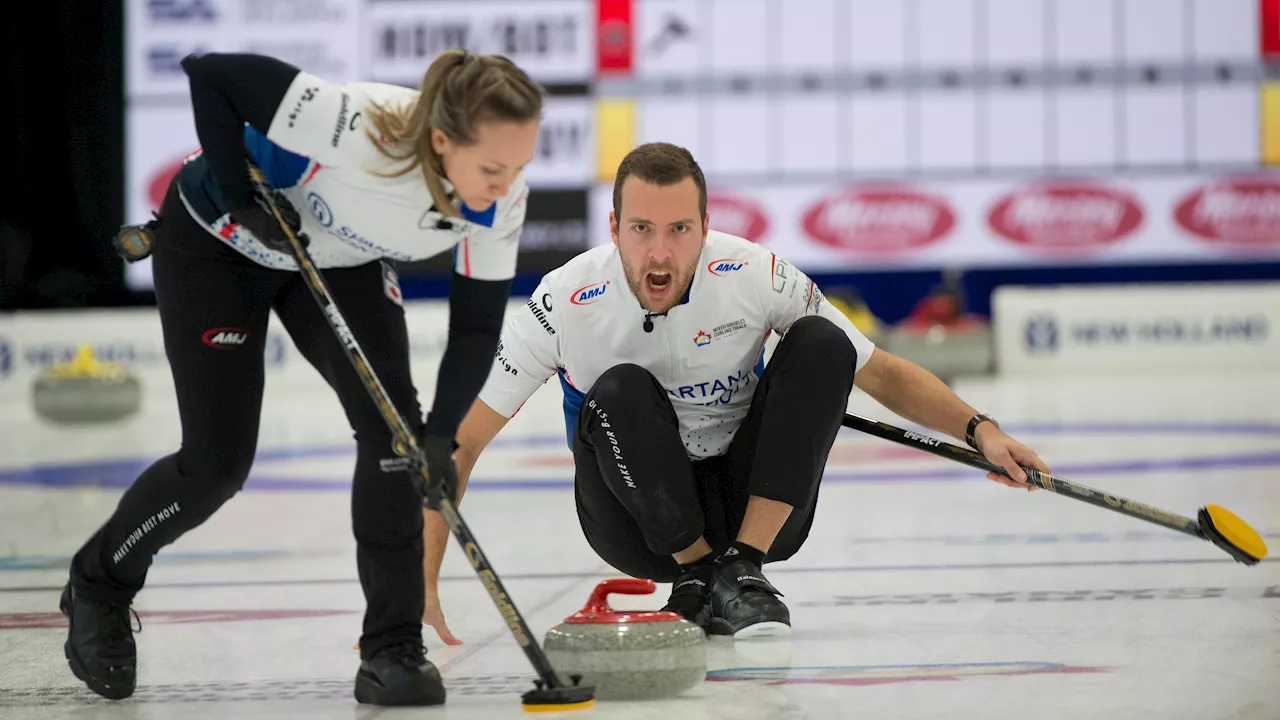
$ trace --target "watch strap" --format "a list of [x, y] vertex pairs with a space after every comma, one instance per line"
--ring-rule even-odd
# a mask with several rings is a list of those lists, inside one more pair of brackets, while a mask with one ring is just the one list
[[969, 422], [966, 429], [966, 442], [975, 450], [981, 451], [976, 442], [975, 437], [975, 433], [978, 426], [983, 422], [990, 422], [998, 428], [999, 424], [991, 417], [984, 413], [979, 413], [972, 417]]

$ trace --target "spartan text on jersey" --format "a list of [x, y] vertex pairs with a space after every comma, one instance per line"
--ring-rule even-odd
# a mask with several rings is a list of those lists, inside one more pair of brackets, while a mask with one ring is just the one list
[[730, 404], [735, 393], [745, 390], [751, 385], [752, 377], [750, 370], [744, 369], [724, 378], [682, 386], [677, 389], [666, 388], [669, 395], [675, 398], [688, 399], [695, 399], [712, 397], [716, 399], [700, 404], [704, 406], [723, 405]]

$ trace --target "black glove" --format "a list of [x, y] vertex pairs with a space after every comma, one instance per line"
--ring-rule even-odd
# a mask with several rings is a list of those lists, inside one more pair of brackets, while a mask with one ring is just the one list
[[[257, 239], [270, 249], [286, 253], [291, 253], [291, 244], [268, 204], [260, 195], [255, 194], [249, 204], [231, 211], [229, 219], [249, 230]], [[282, 216], [297, 236], [305, 248], [309, 245], [309, 239], [301, 231], [300, 215], [283, 194], [277, 190], [272, 192], [272, 200]]]
[[453, 439], [444, 437], [429, 436], [422, 439], [420, 445], [426, 458], [430, 484], [425, 490], [429, 508], [438, 510], [441, 498], [446, 497], [456, 503], [458, 480], [456, 465], [453, 458]]

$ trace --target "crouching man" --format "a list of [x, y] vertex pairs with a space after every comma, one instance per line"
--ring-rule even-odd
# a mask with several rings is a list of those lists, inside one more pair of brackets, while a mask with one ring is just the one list
[[[550, 376], [558, 374], [564, 395], [568, 445], [574, 453], [577, 512], [587, 540], [601, 558], [625, 574], [674, 584], [666, 607], [713, 633], [742, 638], [790, 633], [790, 614], [761, 565], [790, 558], [806, 540], [814, 515], [820, 481], [854, 384], [892, 411], [923, 426], [967, 440], [1018, 480], [988, 476], [1015, 487], [1028, 487], [1018, 462], [1048, 470], [1033, 452], [1001, 431], [996, 422], [972, 409], [928, 371], [873, 346], [800, 270], [753, 242], [708, 229], [705, 179], [688, 151], [666, 143], [638, 146], [622, 162], [616, 177], [610, 221], [613, 244], [591, 249], [546, 275], [522, 312], [509, 313], [490, 378], [458, 431], [459, 500], [476, 458], [520, 407]], [[427, 611], [424, 617], [448, 643], [456, 643], [444, 623], [435, 584], [449, 531], [438, 514], [428, 511], [425, 526]], [[766, 339], [775, 331], [781, 338], [767, 365], [763, 362]]]

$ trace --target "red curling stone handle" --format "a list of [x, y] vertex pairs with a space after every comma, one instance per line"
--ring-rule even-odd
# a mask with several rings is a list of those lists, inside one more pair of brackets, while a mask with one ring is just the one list
[[616, 578], [603, 581], [596, 586], [581, 612], [585, 614], [611, 614], [615, 611], [608, 605], [608, 594], [622, 594], [641, 595], [652, 594], [656, 589], [656, 583], [648, 579], [624, 578]]

